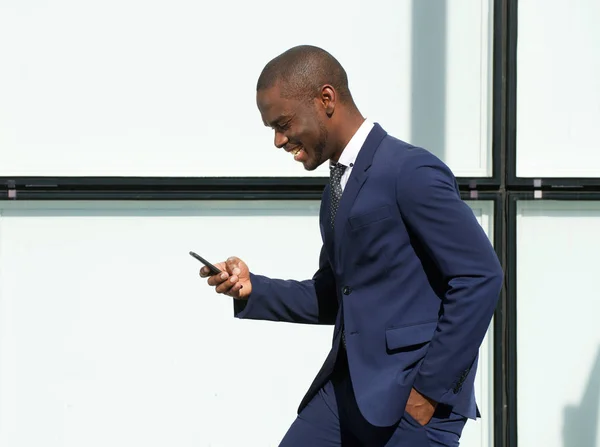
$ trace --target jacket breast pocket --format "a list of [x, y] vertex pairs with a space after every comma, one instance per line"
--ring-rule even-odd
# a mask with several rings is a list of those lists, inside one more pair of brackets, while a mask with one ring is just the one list
[[418, 350], [426, 345], [432, 338], [437, 327], [438, 320], [407, 326], [386, 329], [385, 338], [386, 336], [386, 346], [389, 353], [400, 352], [409, 352]]
[[391, 212], [389, 206], [383, 206], [349, 217], [349, 221], [350, 227], [354, 230], [380, 221], [388, 218], [391, 216]]

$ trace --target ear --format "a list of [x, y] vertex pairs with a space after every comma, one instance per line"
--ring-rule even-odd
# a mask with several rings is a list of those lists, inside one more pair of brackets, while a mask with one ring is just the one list
[[321, 89], [321, 93], [319, 99], [320, 104], [323, 108], [326, 114], [330, 117], [333, 115], [336, 104], [337, 93], [332, 85], [326, 84]]

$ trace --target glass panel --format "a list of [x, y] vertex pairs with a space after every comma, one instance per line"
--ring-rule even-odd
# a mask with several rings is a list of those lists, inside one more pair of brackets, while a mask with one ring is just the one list
[[597, 260], [600, 249], [600, 202], [526, 201], [518, 203], [517, 228], [517, 409], [519, 446], [570, 447], [600, 447], [598, 429], [600, 422], [600, 334], [597, 320], [600, 309], [597, 279], [598, 264]]
[[518, 35], [517, 90], [517, 177], [600, 177], [600, 143], [596, 135], [600, 116], [600, 29], [597, 24], [600, 13], [600, 2], [595, 0], [546, 1], [542, 0], [520, 0], [518, 4]]
[[[204, 445], [241, 446], [276, 445], [294, 419], [297, 406], [323, 362], [331, 344], [332, 328], [233, 319], [231, 299], [217, 295], [198, 276], [199, 263], [187, 254], [192, 249], [214, 263], [234, 254], [245, 260], [254, 272], [281, 278], [308, 279], [315, 271], [321, 244], [318, 220], [319, 201], [219, 202], [0, 202], [0, 426], [0, 445], [42, 445], [46, 447]], [[469, 447], [491, 446], [493, 421], [492, 378], [492, 339], [489, 333], [482, 347], [476, 391], [483, 418], [467, 424], [461, 445]], [[492, 202], [468, 202], [488, 235], [493, 235]]]
[[[269, 60], [292, 46], [308, 43], [323, 47], [337, 57], [348, 72], [351, 89], [361, 112], [396, 137], [427, 148], [446, 161], [458, 176], [491, 176], [492, 0], [382, 2], [376, 7], [362, 0], [335, 0], [328, 3], [329, 11], [335, 11], [335, 22], [354, 32], [323, 32], [323, 20], [315, 20], [314, 12], [323, 9], [321, 0], [306, 0], [301, 9], [291, 2], [279, 2], [276, 8], [268, 1], [199, 2], [190, 0], [173, 0], [167, 4], [137, 0], [104, 1], [101, 7], [94, 3], [59, 0], [44, 3], [4, 0], [0, 5], [0, 176], [328, 176], [327, 166], [308, 173], [286, 153], [273, 147], [273, 132], [264, 127], [255, 103], [255, 85], [260, 72]], [[288, 18], [293, 16], [292, 32], [273, 31]]]

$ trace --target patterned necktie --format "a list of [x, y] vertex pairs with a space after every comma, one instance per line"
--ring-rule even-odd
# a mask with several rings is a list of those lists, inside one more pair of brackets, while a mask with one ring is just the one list
[[[331, 198], [330, 209], [331, 227], [334, 228], [335, 224], [335, 217], [338, 209], [341, 196], [342, 196], [341, 179], [347, 166], [337, 163], [330, 166], [330, 180]], [[343, 308], [342, 310], [341, 329], [342, 344], [345, 350], [346, 345], [345, 334], [345, 330], [343, 322]]]
[[335, 218], [339, 205], [340, 199], [342, 195], [341, 180], [347, 166], [337, 163], [330, 166], [330, 178], [331, 198], [330, 211], [331, 223], [332, 229], [334, 226]]

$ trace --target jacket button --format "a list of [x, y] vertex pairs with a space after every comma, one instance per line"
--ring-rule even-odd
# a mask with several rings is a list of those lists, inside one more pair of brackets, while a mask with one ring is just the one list
[[351, 288], [348, 286], [344, 286], [342, 290], [343, 294], [345, 295], [349, 295], [351, 292]]

